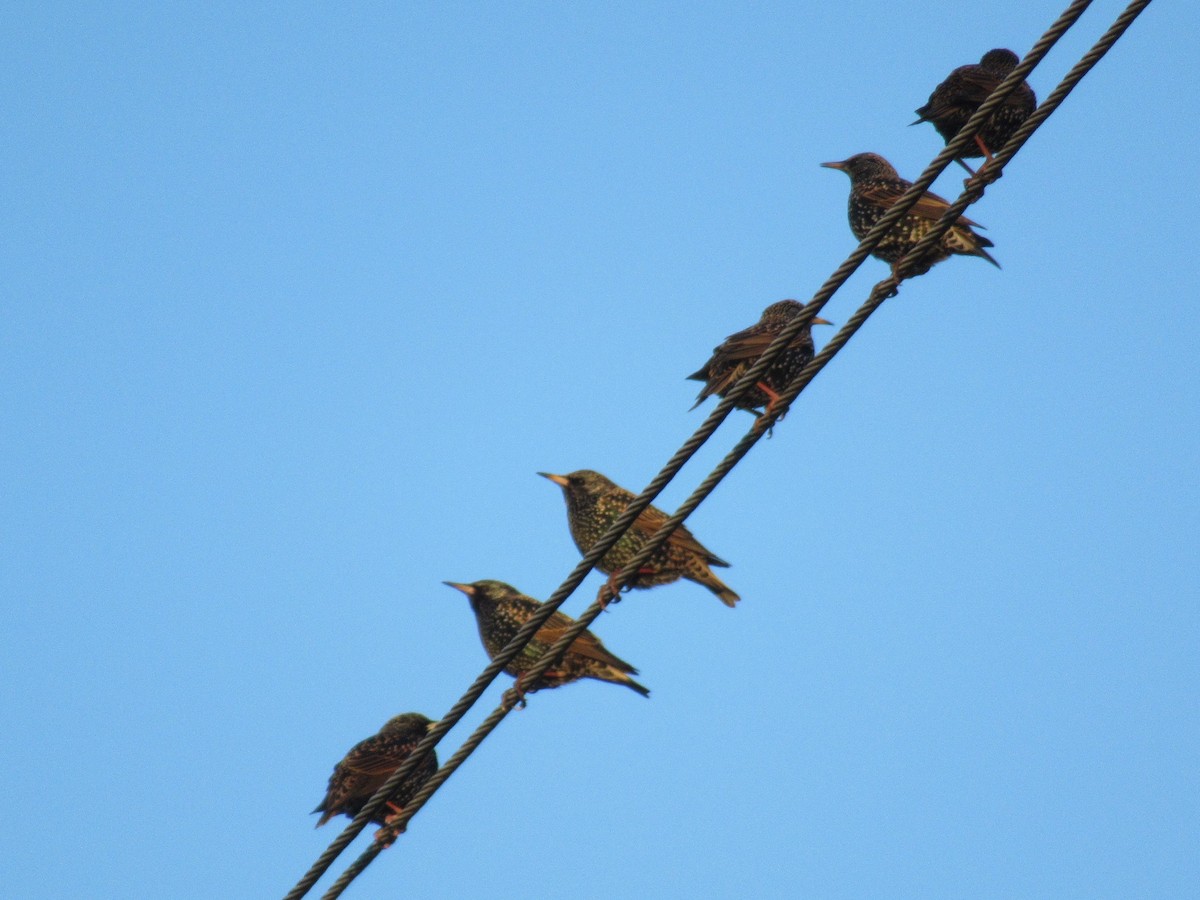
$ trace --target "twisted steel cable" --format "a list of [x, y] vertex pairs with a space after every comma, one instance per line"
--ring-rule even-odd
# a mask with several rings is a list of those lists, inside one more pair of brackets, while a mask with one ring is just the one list
[[[563, 583], [483, 672], [429, 735], [310, 869], [284, 900], [303, 897], [345, 847], [360, 833], [372, 814], [450, 728], [457, 723], [499, 673], [573, 591], [595, 565], [729, 414], [738, 398], [756, 382], [807, 320], [807, 316], [794, 320], [645, 489], [583, 558]], [[906, 193], [878, 223], [814, 296], [813, 316], [858, 267], [894, 222], [906, 213], [939, 173], [958, 155], [993, 109], [1015, 88], [1092, 2], [1075, 0]], [[787, 387], [769, 420], [759, 420], [615, 579], [622, 586], [746, 454], [806, 386], [904, 279], [903, 274], [880, 281], [862, 306], [804, 370]], [[1031, 135], [1123, 33], [1151, 0], [1135, 0], [994, 158], [993, 164], [983, 167], [935, 228], [895, 268], [900, 273], [937, 241], [966, 207], [976, 200]], [[395, 822], [400, 830], [512, 709], [507, 703], [496, 708], [412, 800]], [[605, 607], [598, 599], [522, 679], [531, 685], [549, 667], [557, 663], [572, 641], [598, 617]], [[339, 878], [323, 897], [336, 899], [381, 850], [379, 845], [371, 845]]]

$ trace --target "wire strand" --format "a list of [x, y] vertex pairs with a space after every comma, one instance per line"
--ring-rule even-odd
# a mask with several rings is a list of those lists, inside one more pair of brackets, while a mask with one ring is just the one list
[[[637, 496], [604, 536], [587, 552], [558, 589], [476, 679], [459, 700], [324, 853], [284, 900], [303, 898], [342, 850], [359, 834], [393, 790], [458, 721], [557, 608], [572, 594], [588, 573], [731, 412], [738, 398], [751, 388], [808, 320], [806, 316], [793, 320], [641, 494]], [[942, 170], [959, 155], [993, 109], [1017, 86], [1091, 3], [1087, 0], [1073, 2], [905, 194], [862, 240], [856, 249], [813, 296], [813, 316], [858, 267], [893, 223], [906, 213]], [[862, 306], [783, 392], [770, 420], [759, 420], [616, 578], [618, 586], [632, 577], [640, 566], [699, 505], [766, 432], [766, 427], [781, 418], [792, 402], [868, 318], [895, 290], [903, 279], [893, 276], [878, 283]], [[993, 163], [983, 167], [939, 223], [895, 268], [903, 274], [905, 263], [919, 258], [999, 174], [1005, 165], [1151, 1], [1135, 0], [993, 159]], [[401, 829], [511, 710], [510, 704], [497, 707], [410, 801], [395, 823]], [[564, 654], [570, 643], [600, 615], [604, 607], [597, 599], [522, 680], [531, 684]], [[336, 899], [383, 848], [374, 843], [346, 870], [324, 895], [327, 900]]]

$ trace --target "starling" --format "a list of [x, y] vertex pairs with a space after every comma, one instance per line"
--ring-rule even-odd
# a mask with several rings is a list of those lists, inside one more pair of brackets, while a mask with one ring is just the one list
[[[504, 648], [541, 605], [539, 601], [521, 593], [508, 584], [493, 580], [483, 580], [469, 584], [443, 582], [467, 595], [476, 618], [483, 646], [491, 659]], [[638, 674], [636, 669], [607, 650], [595, 635], [585, 629], [573, 642], [560, 662], [543, 673], [534, 688], [553, 688], [584, 678], [591, 678], [625, 686], [648, 698], [650, 691], [630, 676]], [[519, 679], [559, 640], [575, 620], [556, 610], [518, 655], [504, 668], [508, 674]], [[518, 691], [527, 691], [518, 680]]]
[[[383, 785], [436, 723], [419, 713], [406, 713], [394, 717], [384, 724], [379, 733], [356, 744], [335, 767], [330, 777], [326, 795], [313, 812], [323, 813], [316, 827], [322, 826], [335, 815], [344, 814], [352, 818], [358, 814], [368, 801]], [[438, 769], [436, 752], [431, 751], [417, 768], [395, 790], [387, 802], [376, 811], [372, 820], [386, 827], [377, 832], [376, 839], [387, 845], [395, 835], [385, 837], [392, 819]]]
[[[913, 184], [902, 179], [887, 160], [874, 153], [859, 153], [843, 161], [823, 163], [824, 167], [842, 170], [849, 176], [852, 184], [848, 208], [850, 227], [859, 241]], [[873, 251], [873, 255], [893, 266], [928, 233], [949, 207], [947, 200], [931, 192], [926, 192], [900, 221], [885, 235]], [[935, 264], [955, 254], [980, 256], [999, 268], [999, 263], [983, 248], [994, 246], [992, 241], [974, 232], [971, 226], [982, 227], [963, 215], [943, 235], [941, 241], [907, 271], [907, 275], [922, 275]]]
[[[730, 336], [713, 350], [713, 354], [702, 368], [687, 378], [705, 382], [693, 409], [714, 393], [724, 397], [729, 389], [748, 371], [789, 322], [805, 310], [804, 304], [788, 298], [768, 306], [757, 323]], [[764, 405], [768, 414], [779, 398], [779, 394], [813, 358], [815, 349], [810, 327], [815, 324], [833, 324], [815, 315], [794, 338], [756, 385], [746, 392], [736, 404], [738, 408], [753, 412]]]
[[[913, 124], [930, 121], [947, 143], [951, 141], [985, 100], [1019, 63], [1019, 57], [1009, 49], [993, 49], [984, 54], [979, 63], [958, 67], [933, 91], [927, 103], [915, 111], [921, 117]], [[1003, 146], [1037, 107], [1036, 95], [1027, 82], [1022, 82], [991, 115], [975, 135], [975, 146], [964, 150], [962, 156], [971, 158], [986, 157], [990, 162], [993, 151]], [[970, 172], [970, 167], [960, 159], [960, 164]]]
[[[636, 496], [595, 471], [581, 470], [565, 475], [538, 473], [563, 488], [571, 534], [581, 553], [585, 553], [608, 529]], [[646, 562], [629, 583], [632, 588], [647, 588], [685, 578], [707, 588], [730, 608], [741, 598], [712, 573], [710, 566], [729, 567], [727, 563], [708, 550], [681, 524]], [[648, 506], [637, 518], [634, 523], [598, 563], [598, 569], [611, 576], [619, 573], [669, 517], [655, 506]], [[615, 597], [615, 586], [609, 578], [609, 595]]]

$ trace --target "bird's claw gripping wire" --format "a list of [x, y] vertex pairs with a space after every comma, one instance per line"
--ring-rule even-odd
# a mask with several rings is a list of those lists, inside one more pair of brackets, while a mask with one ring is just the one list
[[393, 812], [385, 816], [383, 826], [375, 832], [374, 841], [383, 849], [387, 849], [394, 843], [398, 836], [406, 831], [406, 825], [396, 825], [395, 820], [404, 812], [404, 808], [388, 800], [385, 804]]
[[502, 699], [502, 704], [506, 710], [517, 709], [524, 709], [527, 705], [527, 701], [525, 698], [526, 691], [518, 687], [514, 686], [504, 692]]
[[757, 433], [766, 428], [768, 440], [773, 436], [773, 427], [775, 423], [783, 419], [787, 411], [785, 410], [777, 416], [773, 415], [777, 404], [781, 400], [781, 396], [764, 382], [760, 381], [756, 383], [756, 387], [768, 397], [768, 401], [762, 413], [757, 415], [753, 428]]
[[617, 585], [616, 579], [618, 573], [613, 573], [608, 578], [605, 584], [600, 589], [597, 596], [597, 600], [602, 610], [606, 610], [609, 603], [616, 603], [620, 602], [621, 587]]
[[[517, 679], [513, 687], [505, 691], [502, 697], [502, 702], [506, 709], [524, 709], [527, 705], [526, 695], [534, 693], [538, 690], [538, 686], [532, 686], [526, 683], [526, 675], [522, 674]], [[552, 671], [542, 672], [543, 676], [552, 675]]]

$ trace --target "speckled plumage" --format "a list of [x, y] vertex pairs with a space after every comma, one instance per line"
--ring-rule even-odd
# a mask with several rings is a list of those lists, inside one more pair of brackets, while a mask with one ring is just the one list
[[[354, 817], [403, 762], [435, 723], [423, 715], [416, 713], [407, 713], [393, 717], [382, 728], [379, 733], [356, 744], [334, 768], [325, 797], [313, 812], [323, 814], [317, 824], [318, 828], [338, 813]], [[398, 807], [403, 807], [437, 769], [436, 753], [431, 751], [413, 773], [403, 780], [388, 801]], [[386, 824], [386, 820], [394, 811], [385, 804], [378, 809], [372, 818], [378, 824]]]
[[[861, 153], [839, 162], [822, 163], [823, 166], [845, 172], [852, 179], [848, 208], [850, 227], [859, 241], [913, 184], [902, 179], [888, 161], [875, 153]], [[874, 256], [894, 265], [928, 233], [949, 207], [947, 200], [931, 192], [926, 192], [900, 221], [886, 234], [873, 251]], [[924, 274], [935, 264], [954, 255], [978, 256], [999, 267], [998, 263], [984, 248], [993, 246], [993, 242], [971, 230], [979, 224], [961, 215], [955, 224], [946, 231], [938, 244], [906, 273], [910, 275]]]
[[[704, 382], [693, 409], [714, 393], [722, 397], [737, 383], [788, 324], [805, 310], [805, 304], [789, 299], [772, 304], [765, 309], [757, 323], [728, 337], [718, 346], [704, 366], [687, 378]], [[787, 385], [813, 358], [815, 350], [811, 329], [812, 324], [832, 324], [823, 318], [816, 317], [801, 329], [756, 385], [748, 390], [736, 404], [738, 408], [754, 412], [770, 403]]]
[[[492, 658], [506, 646], [540, 606], [540, 601], [521, 593], [508, 584], [493, 580], [483, 580], [468, 584], [444, 582], [467, 595], [476, 618], [481, 638], [487, 654]], [[593, 633], [586, 629], [573, 642], [560, 662], [545, 672], [533, 688], [556, 687], [584, 678], [591, 678], [625, 686], [644, 696], [649, 696], [649, 690], [630, 676], [638, 674], [635, 668], [606, 649]], [[576, 621], [557, 610], [504, 670], [517, 679], [533, 666]]]
[[[580, 470], [566, 475], [540, 474], [562, 487], [566, 503], [570, 532], [581, 553], [585, 553], [604, 533], [626, 508], [635, 495], [598, 473], [590, 470]], [[685, 526], [680, 525], [650, 558], [629, 585], [640, 589], [670, 583], [682, 578], [701, 584], [712, 592], [728, 606], [733, 607], [740, 598], [712, 572], [711, 566], [729, 567], [727, 563], [701, 545]], [[624, 568], [668, 518], [667, 514], [651, 505], [641, 513], [630, 528], [598, 563], [598, 569], [607, 574], [616, 574]]]
[[[987, 51], [978, 63], [958, 67], [934, 89], [927, 103], [915, 111], [920, 117], [914, 124], [927, 121], [933, 124], [946, 143], [952, 140], [984, 101], [1020, 62], [1018, 56], [1010, 50], [1000, 48]], [[991, 115], [977, 133], [975, 142], [967, 145], [961, 156], [970, 158], [989, 156], [1005, 144], [1037, 107], [1036, 94], [1026, 81], [1021, 83]]]

